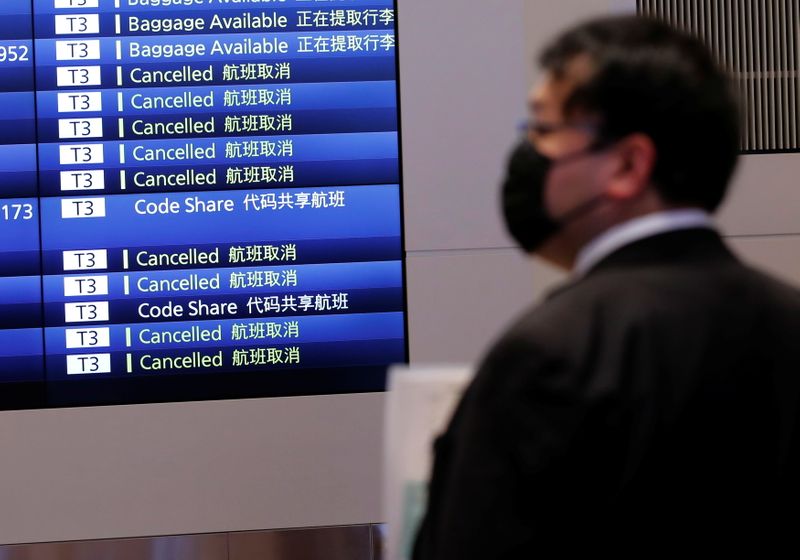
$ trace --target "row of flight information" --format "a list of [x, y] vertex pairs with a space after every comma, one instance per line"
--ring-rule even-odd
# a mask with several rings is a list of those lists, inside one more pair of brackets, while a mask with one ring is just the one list
[[401, 203], [395, 2], [391, 0], [1, 0], [0, 15], [0, 409], [382, 390], [386, 366], [407, 360]]

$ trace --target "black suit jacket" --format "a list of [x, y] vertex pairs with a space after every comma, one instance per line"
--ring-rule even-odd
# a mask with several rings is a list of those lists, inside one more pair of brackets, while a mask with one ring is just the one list
[[800, 387], [800, 292], [740, 263], [711, 229], [692, 229], [658, 235], [630, 244], [604, 259], [582, 278], [563, 287], [523, 316], [494, 344], [462, 400], [445, 434], [437, 440], [427, 513], [415, 545], [414, 559], [526, 558], [541, 550], [585, 548], [638, 554], [685, 547], [730, 548], [800, 534], [796, 516], [800, 473], [798, 419]]

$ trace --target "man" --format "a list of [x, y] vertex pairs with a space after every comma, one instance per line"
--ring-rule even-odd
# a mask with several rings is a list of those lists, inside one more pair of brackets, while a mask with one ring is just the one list
[[633, 17], [614, 17], [589, 22], [565, 32], [542, 55], [543, 79], [531, 93], [529, 134], [512, 154], [502, 196], [508, 229], [522, 247], [573, 272], [571, 281], [526, 313], [494, 344], [461, 402], [445, 434], [437, 441], [428, 510], [415, 546], [416, 559], [525, 558], [552, 547], [626, 551], [646, 557], [660, 550], [699, 546], [719, 548], [795, 536], [800, 472], [797, 407], [800, 402], [800, 292], [744, 265], [725, 247], [709, 216], [722, 200], [737, 158], [738, 137], [736, 108], [725, 78], [698, 41], [657, 22]]

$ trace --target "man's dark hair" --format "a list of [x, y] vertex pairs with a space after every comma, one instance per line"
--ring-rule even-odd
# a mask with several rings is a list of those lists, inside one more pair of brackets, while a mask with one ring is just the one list
[[632, 16], [617, 16], [592, 20], [566, 31], [544, 50], [540, 61], [542, 67], [557, 76], [565, 75], [569, 63], [580, 55], [590, 60], [591, 75], [572, 92], [564, 109], [568, 116], [580, 110], [600, 116], [600, 140], [615, 140], [632, 133], [644, 133], [654, 141], [658, 155], [651, 180], [666, 202], [698, 205], [709, 211], [716, 210], [723, 198], [738, 155], [739, 134], [737, 105], [728, 79], [699, 40], [655, 20]]

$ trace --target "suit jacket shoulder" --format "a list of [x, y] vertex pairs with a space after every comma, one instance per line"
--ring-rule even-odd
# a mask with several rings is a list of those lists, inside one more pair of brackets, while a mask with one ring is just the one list
[[[725, 522], [748, 511], [771, 511], [800, 497], [797, 490], [800, 384], [800, 292], [739, 262], [712, 231], [686, 231], [640, 241], [614, 253], [584, 277], [563, 287], [541, 304], [524, 312], [492, 346], [437, 449], [428, 516], [418, 550], [435, 551], [431, 558], [515, 557], [565, 527], [580, 531], [599, 528], [611, 538], [627, 538], [633, 530], [658, 538], [702, 525], [711, 539], [710, 518], [729, 530]], [[666, 513], [681, 510], [679, 520]]]

